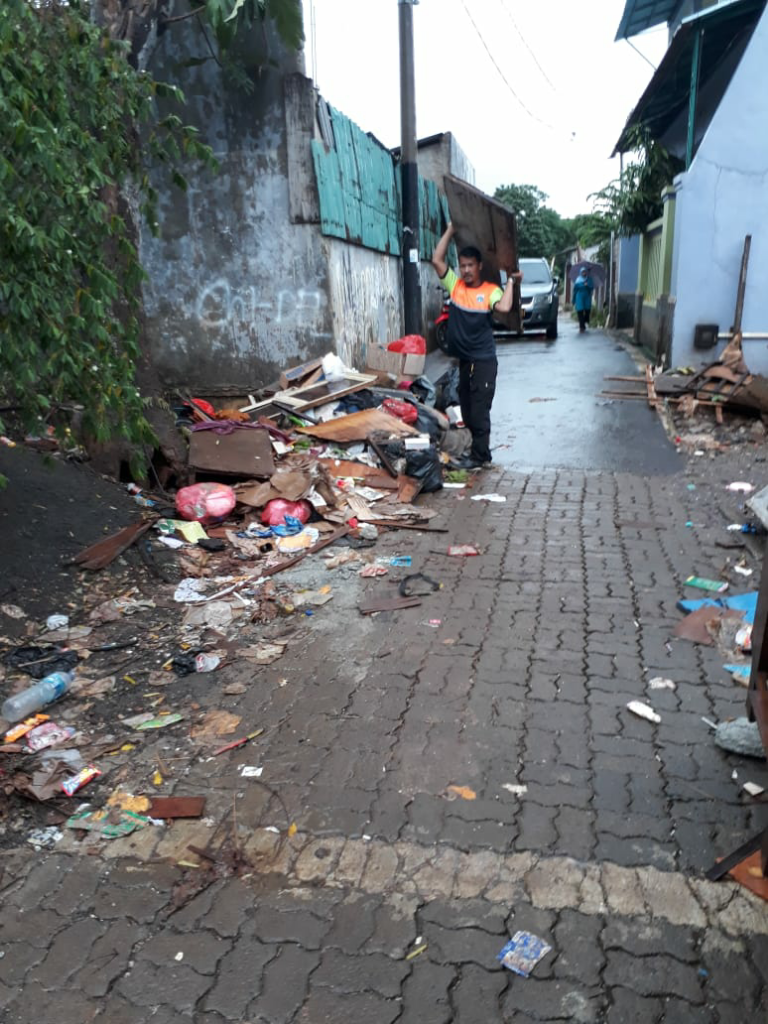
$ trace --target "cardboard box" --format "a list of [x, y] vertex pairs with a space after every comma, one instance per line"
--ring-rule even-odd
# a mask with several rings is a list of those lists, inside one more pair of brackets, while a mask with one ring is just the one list
[[366, 361], [366, 369], [372, 372], [384, 372], [393, 374], [400, 378], [407, 378], [414, 379], [422, 375], [424, 371], [426, 358], [424, 355], [405, 354], [388, 351], [385, 346], [369, 344], [367, 348]]

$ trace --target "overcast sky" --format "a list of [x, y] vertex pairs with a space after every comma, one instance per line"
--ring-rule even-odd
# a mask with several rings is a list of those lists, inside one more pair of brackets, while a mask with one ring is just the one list
[[[618, 175], [618, 161], [608, 159], [627, 117], [654, 72], [652, 67], [624, 41], [613, 43], [625, 0], [423, 0], [413, 8], [415, 30], [417, 130], [420, 137], [451, 130], [475, 168], [477, 185], [491, 194], [501, 183], [535, 184], [550, 196], [549, 204], [566, 217], [592, 209], [587, 196]], [[311, 75], [311, 14], [314, 7], [317, 82], [324, 98], [389, 147], [400, 145], [398, 17], [398, 0], [304, 0], [307, 41], [307, 73]], [[667, 46], [666, 25], [633, 39], [633, 43], [657, 66]]]

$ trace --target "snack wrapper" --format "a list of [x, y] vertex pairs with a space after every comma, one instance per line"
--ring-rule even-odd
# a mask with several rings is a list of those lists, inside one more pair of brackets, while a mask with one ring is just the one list
[[61, 786], [62, 791], [68, 796], [72, 796], [81, 788], [94, 778], [103, 773], [94, 765], [88, 765], [75, 774], [67, 778], [62, 781]]

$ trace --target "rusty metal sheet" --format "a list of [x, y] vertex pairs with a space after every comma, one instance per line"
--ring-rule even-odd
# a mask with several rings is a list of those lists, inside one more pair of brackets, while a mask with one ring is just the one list
[[[500, 269], [518, 269], [516, 222], [514, 214], [505, 206], [471, 185], [451, 175], [445, 175], [444, 186], [448, 201], [452, 221], [456, 230], [456, 243], [458, 248], [474, 244], [483, 254], [483, 267], [485, 279], [501, 284]], [[493, 318], [504, 323], [509, 331], [521, 330], [520, 289], [516, 288], [513, 309], [508, 315], [496, 314]]]

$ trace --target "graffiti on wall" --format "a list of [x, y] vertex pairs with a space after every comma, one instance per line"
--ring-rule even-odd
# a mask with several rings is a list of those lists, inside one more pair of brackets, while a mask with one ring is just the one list
[[222, 277], [206, 285], [199, 294], [196, 305], [196, 315], [202, 326], [208, 329], [249, 329], [259, 324], [265, 324], [282, 329], [289, 328], [305, 330], [312, 338], [330, 338], [330, 334], [324, 330], [324, 295], [317, 288], [279, 289], [273, 296], [266, 292], [260, 293], [255, 285], [233, 287], [227, 279]]

